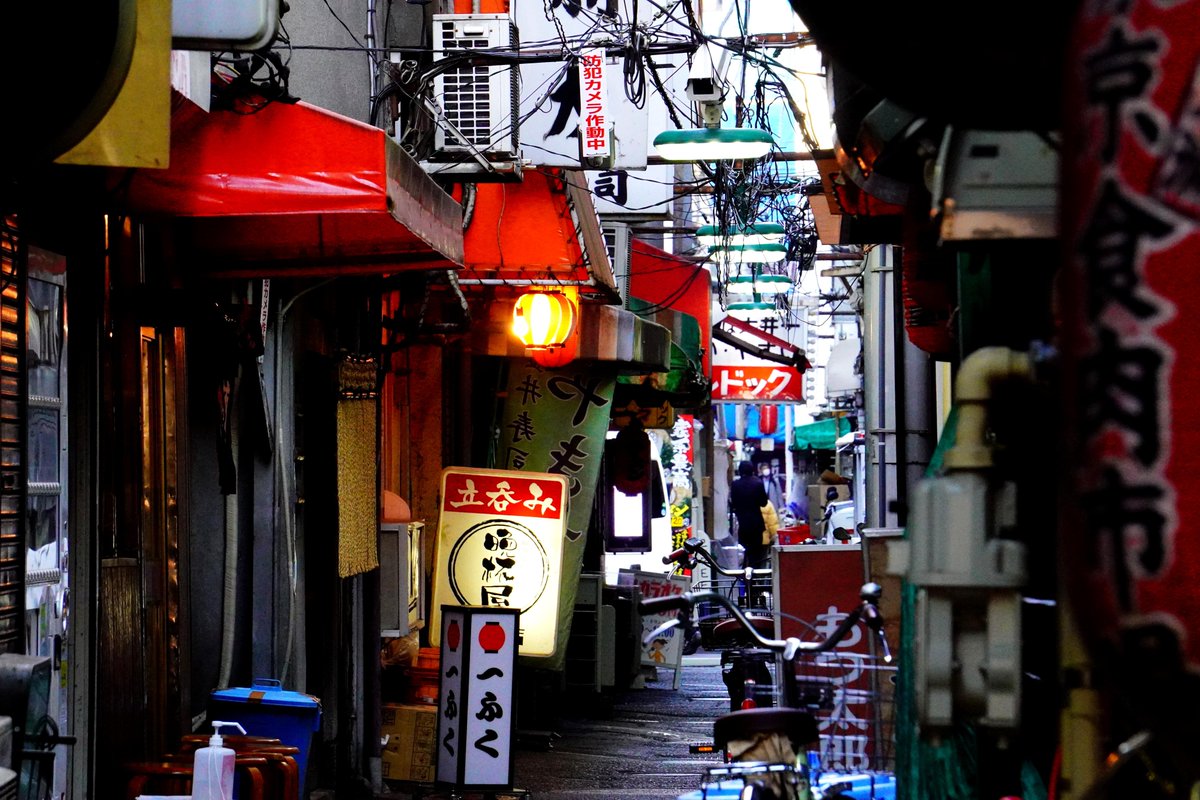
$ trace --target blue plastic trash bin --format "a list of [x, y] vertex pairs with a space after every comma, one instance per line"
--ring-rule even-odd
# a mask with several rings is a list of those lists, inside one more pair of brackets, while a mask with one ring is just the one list
[[265, 736], [279, 739], [282, 744], [298, 748], [296, 759], [301, 782], [301, 797], [305, 797], [304, 787], [309, 752], [313, 734], [320, 727], [321, 713], [320, 700], [309, 695], [283, 689], [280, 680], [255, 678], [251, 687], [232, 688], [211, 692], [207, 719], [239, 722], [249, 736]]

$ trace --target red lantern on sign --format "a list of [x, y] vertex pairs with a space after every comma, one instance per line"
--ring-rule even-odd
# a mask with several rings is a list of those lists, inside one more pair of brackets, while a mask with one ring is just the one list
[[765, 405], [760, 408], [759, 430], [765, 437], [774, 434], [778, 428], [778, 406], [774, 405]]
[[448, 626], [447, 633], [447, 645], [451, 651], [457, 651], [461, 640], [461, 631], [457, 620], [451, 620]]
[[486, 653], [496, 653], [500, 651], [506, 640], [506, 635], [502, 626], [498, 622], [488, 621], [480, 630], [478, 637], [479, 643]]

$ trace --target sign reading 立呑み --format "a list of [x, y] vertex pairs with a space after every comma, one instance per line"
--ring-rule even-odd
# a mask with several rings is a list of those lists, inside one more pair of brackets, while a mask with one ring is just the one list
[[557, 643], [557, 619], [568, 502], [568, 482], [564, 476], [546, 473], [449, 467], [443, 471], [438, 538], [438, 564], [432, 601], [433, 615], [431, 634], [438, 635], [442, 628], [438, 619], [442, 605], [491, 607], [520, 610], [522, 624], [515, 637], [521, 656], [553, 656]]
[[439, 609], [441, 618], [440, 682], [438, 720], [436, 782], [462, 788], [482, 790], [511, 789], [513, 780], [514, 680], [520, 612], [514, 609], [468, 608], [447, 605]]

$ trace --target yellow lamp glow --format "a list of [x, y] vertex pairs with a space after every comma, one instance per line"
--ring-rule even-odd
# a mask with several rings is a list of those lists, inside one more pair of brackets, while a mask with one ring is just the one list
[[534, 292], [521, 295], [514, 306], [512, 332], [529, 349], [550, 349], [562, 347], [567, 343], [577, 323], [577, 309], [571, 299], [564, 294], [547, 292]]

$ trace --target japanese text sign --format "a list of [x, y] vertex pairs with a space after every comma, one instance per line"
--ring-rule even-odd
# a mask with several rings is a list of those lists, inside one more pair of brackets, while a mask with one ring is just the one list
[[[657, 614], [643, 614], [641, 618], [642, 634], [640, 638], [642, 645], [641, 664], [678, 669], [682, 657], [683, 629], [678, 626], [657, 632], [649, 642], [645, 641], [646, 637], [677, 616], [677, 611], [669, 611]], [[621, 570], [619, 581], [623, 584], [631, 582], [636, 587], [642, 599], [673, 596], [682, 594], [690, 588], [690, 580], [685, 577], [638, 571]]]
[[771, 366], [727, 366], [713, 365], [713, 400], [730, 401], [790, 402], [804, 403], [803, 373], [794, 368], [781, 365]]
[[568, 479], [554, 474], [450, 467], [443, 471], [439, 525], [438, 565], [433, 600], [434, 616], [431, 634], [442, 630], [436, 618], [441, 605], [479, 606], [521, 610], [522, 627], [514, 635], [521, 655], [548, 656], [556, 652], [558, 609], [567, 514]]
[[510, 789], [513, 781], [514, 677], [520, 615], [516, 609], [471, 608], [446, 605], [441, 608], [441, 647], [436, 779], [438, 783], [471, 789]]
[[[870, 655], [870, 630], [861, 621], [833, 650], [797, 662], [797, 676], [806, 691], [816, 687], [832, 687], [832, 703], [816, 712], [822, 769], [833, 771], [858, 772], [880, 768], [885, 753], [879, 745], [886, 733], [877, 726], [876, 703], [885, 706], [873, 693], [872, 673], [878, 671], [881, 684], [887, 684], [894, 670]], [[777, 553], [779, 574], [788, 576], [786, 581], [778, 581], [776, 592], [780, 636], [818, 642], [829, 636], [848, 615], [846, 610], [858, 595], [862, 579], [862, 553], [858, 547], [798, 547]], [[811, 592], [811, 586], [821, 585], [821, 592]]]
[[585, 158], [609, 156], [610, 152], [610, 121], [607, 110], [607, 88], [605, 64], [605, 54], [603, 49], [589, 49], [581, 52], [579, 58], [579, 79], [581, 116], [580, 131], [581, 156]]
[[[506, 469], [523, 470], [515, 475], [543, 472], [562, 476], [568, 481], [570, 504], [567, 514], [567, 530], [562, 559], [562, 575], [559, 598], [559, 632], [557, 640], [565, 642], [572, 615], [586, 536], [603, 455], [616, 379], [610, 374], [587, 368], [547, 369], [530, 363], [523, 366], [515, 364], [510, 371], [506, 389], [507, 397], [501, 418], [498, 460]], [[554, 659], [564, 659], [564, 648], [560, 648]], [[519, 654], [528, 655], [523, 646]]]
[[[1066, 586], [1087, 613], [1078, 615], [1086, 640], [1107, 658], [1117, 644], [1133, 659], [1153, 641], [1158, 653], [1178, 651], [1189, 671], [1200, 669], [1200, 529], [1200, 415], [1195, 401], [1200, 385], [1200, 362], [1191, 312], [1200, 296], [1195, 266], [1200, 253], [1200, 189], [1196, 123], [1200, 110], [1200, 42], [1194, 3], [1131, 2], [1102, 4], [1078, 15], [1067, 63], [1072, 67], [1064, 107], [1064, 168], [1062, 241], [1070, 243], [1062, 276], [1063, 390], [1071, 420], [1063, 446], [1072, 489], [1064, 504], [1063, 547], [1075, 557], [1064, 563]], [[1153, 639], [1132, 634], [1140, 627]]]

